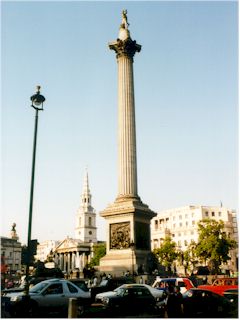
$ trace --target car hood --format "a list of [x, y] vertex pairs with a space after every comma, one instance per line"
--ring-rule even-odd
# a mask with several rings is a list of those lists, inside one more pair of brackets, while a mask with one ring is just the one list
[[[25, 294], [23, 291], [21, 292], [14, 292], [8, 293], [5, 295], [3, 295], [10, 298], [14, 297], [19, 296], [24, 296]], [[30, 292], [29, 291], [29, 295], [32, 296], [38, 295], [38, 293]]]
[[100, 293], [96, 295], [96, 299], [101, 299], [105, 297], [115, 296], [117, 293], [116, 291], [108, 291], [106, 292]]

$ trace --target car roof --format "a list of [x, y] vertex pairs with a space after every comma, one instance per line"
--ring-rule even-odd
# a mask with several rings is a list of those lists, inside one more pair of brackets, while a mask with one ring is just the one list
[[47, 283], [58, 282], [64, 282], [68, 281], [68, 280], [60, 278], [56, 278], [52, 279], [48, 279], [41, 282]]
[[158, 281], [174, 281], [178, 280], [179, 281], [188, 280], [188, 278], [182, 277], [178, 277], [164, 278], [160, 278], [158, 275], [156, 279]]
[[123, 288], [133, 288], [136, 287], [134, 288], [138, 287], [142, 288], [146, 288], [144, 285], [140, 284], [124, 284], [120, 287]]
[[212, 292], [210, 293], [215, 294], [219, 296], [219, 294], [215, 292], [212, 291], [212, 290], [201, 288], [197, 288], [193, 287], [195, 288], [191, 288], [186, 292], [191, 291], [197, 291], [201, 292], [199, 291], [206, 292]]

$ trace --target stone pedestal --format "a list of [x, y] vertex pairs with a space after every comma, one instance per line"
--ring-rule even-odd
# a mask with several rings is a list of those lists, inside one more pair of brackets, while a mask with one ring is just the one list
[[106, 219], [107, 225], [107, 255], [100, 260], [100, 268], [101, 272], [110, 272], [116, 275], [122, 275], [125, 271], [130, 271], [130, 273], [137, 272], [140, 267], [146, 270], [146, 260], [147, 256], [150, 251], [150, 221], [156, 214], [148, 208], [148, 206], [142, 203], [140, 199], [127, 199], [121, 198], [116, 200], [113, 204], [107, 207], [104, 211], [99, 214]]

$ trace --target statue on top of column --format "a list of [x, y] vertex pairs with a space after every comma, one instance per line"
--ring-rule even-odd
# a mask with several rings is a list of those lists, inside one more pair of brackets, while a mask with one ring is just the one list
[[129, 24], [127, 20], [127, 10], [126, 9], [122, 11], [122, 22], [121, 27], [126, 28], [124, 29], [128, 29]]

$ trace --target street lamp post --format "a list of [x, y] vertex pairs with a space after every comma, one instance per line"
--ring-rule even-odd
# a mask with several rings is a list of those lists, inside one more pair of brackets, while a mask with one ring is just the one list
[[27, 250], [27, 255], [26, 276], [26, 280], [25, 293], [28, 297], [29, 293], [29, 270], [31, 251], [31, 241], [32, 219], [33, 200], [34, 186], [35, 169], [36, 147], [37, 139], [38, 117], [38, 113], [39, 111], [43, 111], [43, 102], [45, 101], [45, 97], [40, 94], [40, 86], [37, 86], [37, 91], [30, 99], [32, 102], [31, 107], [32, 107], [36, 110], [35, 117], [34, 137], [33, 144], [33, 150], [32, 163], [31, 180], [30, 197], [29, 212], [28, 229]]

